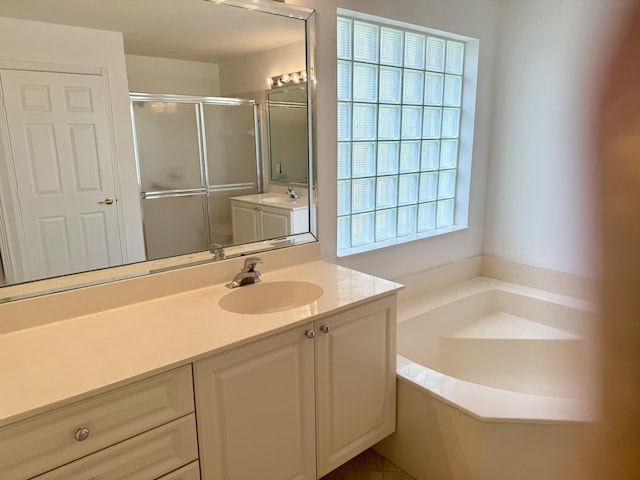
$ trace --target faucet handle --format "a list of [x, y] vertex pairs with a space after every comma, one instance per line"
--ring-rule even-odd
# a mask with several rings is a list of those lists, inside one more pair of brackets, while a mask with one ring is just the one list
[[254, 271], [255, 266], [259, 263], [263, 263], [262, 259], [258, 257], [249, 257], [245, 259], [244, 264], [243, 271], [250, 272]]

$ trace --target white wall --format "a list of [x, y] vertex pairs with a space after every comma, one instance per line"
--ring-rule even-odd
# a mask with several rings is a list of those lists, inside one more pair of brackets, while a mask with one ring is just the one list
[[125, 59], [130, 92], [140, 93], [165, 93], [204, 96], [220, 96], [220, 84], [218, 68], [218, 64], [181, 60], [134, 55], [126, 55]]
[[108, 69], [110, 92], [115, 129], [115, 135], [117, 162], [115, 166], [120, 180], [119, 206], [123, 208], [128, 262], [144, 260], [141, 214], [139, 202], [136, 170], [129, 104], [128, 87], [126, 75], [122, 37], [120, 33], [34, 22], [0, 17], [0, 60], [10, 63], [17, 62], [32, 62], [58, 65], [99, 67]]
[[598, 92], [599, 72], [606, 67], [607, 53], [629, 0], [544, 0], [526, 1], [502, 0], [495, 94], [495, 114], [493, 124], [492, 155], [488, 179], [488, 194], [484, 244], [484, 253], [517, 262], [572, 273], [592, 275], [596, 273], [598, 197], [597, 184], [592, 163], [593, 135], [591, 124]]
[[[299, 42], [251, 55], [239, 57], [219, 63], [221, 95], [230, 96], [246, 92], [263, 91], [269, 88], [266, 79], [280, 74], [303, 70], [306, 66], [305, 42]], [[301, 20], [301, 30], [300, 35], [304, 36], [303, 23]]]
[[[318, 68], [318, 93], [317, 123], [319, 202], [319, 230], [323, 259], [387, 278], [395, 278], [481, 254], [482, 250], [486, 176], [488, 161], [492, 101], [497, 0], [406, 0], [400, 1], [378, 0], [296, 0], [290, 2], [316, 9], [318, 18], [317, 58]], [[480, 40], [480, 59], [474, 145], [473, 171], [468, 229], [453, 233], [343, 258], [336, 257], [336, 90], [336, 8], [348, 9], [476, 38]]]

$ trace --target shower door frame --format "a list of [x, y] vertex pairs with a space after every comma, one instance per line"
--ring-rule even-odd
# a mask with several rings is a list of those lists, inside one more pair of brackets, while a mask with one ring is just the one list
[[[140, 205], [143, 227], [145, 254], [148, 258], [147, 240], [146, 236], [143, 201], [164, 198], [172, 198], [194, 196], [200, 196], [202, 200], [203, 216], [205, 220], [204, 230], [209, 250], [213, 247], [211, 227], [211, 214], [209, 206], [209, 194], [214, 193], [255, 188], [257, 193], [263, 193], [263, 177], [262, 152], [260, 136], [260, 116], [259, 105], [255, 100], [225, 97], [198, 96], [174, 94], [129, 93], [136, 165], [137, 180], [140, 197]], [[142, 184], [134, 108], [134, 102], [159, 102], [192, 104], [195, 108], [200, 171], [201, 187], [197, 188], [153, 191], [146, 192], [142, 190]], [[235, 106], [253, 106], [256, 167], [256, 182], [211, 185], [209, 181], [209, 168], [207, 155], [206, 130], [204, 112], [204, 105]]]

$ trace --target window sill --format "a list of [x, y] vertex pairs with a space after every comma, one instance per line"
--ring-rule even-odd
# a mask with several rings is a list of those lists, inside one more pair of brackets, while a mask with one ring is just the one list
[[432, 230], [425, 232], [403, 236], [379, 242], [343, 249], [337, 251], [337, 257], [345, 257], [358, 254], [380, 249], [415, 241], [447, 234], [467, 229], [470, 228], [467, 226], [453, 225], [453, 226]]

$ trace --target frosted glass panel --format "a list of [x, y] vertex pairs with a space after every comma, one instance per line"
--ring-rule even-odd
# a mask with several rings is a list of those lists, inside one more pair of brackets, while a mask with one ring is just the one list
[[403, 103], [408, 104], [422, 104], [423, 100], [424, 73], [420, 71], [405, 70], [403, 80]]
[[376, 196], [376, 208], [379, 209], [387, 208], [396, 206], [397, 202], [398, 177], [394, 175], [392, 176], [377, 177]]
[[351, 139], [351, 104], [345, 103], [338, 103], [337, 122], [337, 137], [338, 141], [345, 141]]
[[442, 138], [453, 138], [458, 137], [459, 133], [460, 119], [460, 110], [456, 108], [444, 108], [442, 118]]
[[338, 215], [348, 215], [351, 211], [351, 181], [338, 181], [337, 198], [337, 209]]
[[370, 243], [374, 241], [374, 212], [352, 216], [352, 245], [356, 246]]
[[350, 217], [339, 217], [337, 224], [337, 243], [338, 249], [343, 249], [351, 247], [351, 221]]
[[418, 207], [418, 231], [421, 232], [435, 229], [436, 225], [436, 203], [427, 203], [425, 204], [420, 204]]
[[355, 104], [353, 106], [353, 140], [376, 140], [377, 113], [377, 109], [375, 105]]
[[352, 57], [352, 36], [353, 22], [352, 20], [338, 17], [337, 22], [337, 54], [338, 58], [350, 60]]
[[414, 205], [398, 208], [398, 236], [401, 236], [415, 233], [417, 230], [417, 207]]
[[205, 196], [195, 195], [196, 196], [168, 197], [142, 200], [142, 207], [144, 219], [143, 223], [145, 239], [145, 246], [148, 260], [152, 260], [191, 253], [209, 249], [205, 227], [207, 220], [205, 213]]
[[445, 40], [432, 37], [427, 38], [426, 55], [426, 68], [433, 71], [440, 72], [444, 71], [445, 61], [445, 54], [446, 44]]
[[337, 72], [337, 91], [338, 101], [350, 101], [352, 98], [352, 88], [351, 67], [352, 63], [344, 61], [338, 61]]
[[379, 108], [379, 117], [378, 140], [396, 140], [400, 138], [400, 115], [401, 111], [400, 106], [380, 105]]
[[352, 212], [356, 213], [373, 210], [375, 205], [375, 178], [368, 178], [364, 179], [352, 180]]
[[399, 160], [399, 142], [380, 142], [378, 145], [378, 153], [377, 157], [378, 163], [377, 174], [380, 175], [394, 174], [398, 172]]
[[417, 172], [420, 168], [420, 141], [405, 141], [401, 143], [400, 168], [401, 173]]
[[421, 161], [421, 170], [434, 170], [438, 168], [440, 156], [440, 142], [436, 140], [428, 140], [422, 142]]
[[397, 217], [397, 213], [396, 209], [380, 210], [376, 212], [376, 216], [375, 233], [376, 241], [381, 241], [390, 239], [396, 237]]
[[385, 27], [381, 27], [380, 63], [385, 65], [400, 66], [402, 65], [403, 51], [403, 33], [402, 31]]
[[353, 59], [356, 61], [362, 61], [366, 62], [377, 63], [379, 58], [378, 52], [379, 38], [379, 27], [376, 25], [356, 21], [354, 22]]
[[419, 196], [418, 201], [423, 202], [432, 201], [436, 200], [437, 196], [438, 180], [438, 172], [427, 172], [425, 173], [421, 173], [420, 177]]
[[422, 112], [422, 107], [417, 107], [407, 106], [402, 108], [402, 139], [419, 139], [421, 135], [422, 120], [421, 116]]
[[164, 102], [133, 102], [133, 110], [135, 122], [137, 145], [141, 179], [141, 191], [146, 192], [198, 188], [203, 186], [201, 174], [196, 108], [196, 104]]
[[443, 75], [435, 73], [427, 72], [425, 78], [425, 82], [424, 103], [427, 105], [434, 105], [438, 106], [442, 105], [443, 95]]
[[418, 185], [419, 187], [418, 178], [419, 178], [417, 174], [411, 174], [407, 175], [399, 175], [398, 196], [398, 204], [403, 205], [411, 203], [416, 203], [418, 198]]
[[440, 159], [439, 168], [454, 168], [457, 166], [458, 146], [458, 140], [443, 140], [442, 142]]
[[[204, 104], [203, 109], [209, 185], [216, 185], [257, 182], [257, 166], [254, 110], [253, 105], [241, 105], [235, 106]], [[270, 125], [271, 144], [273, 158], [305, 158], [307, 153], [306, 134], [306, 109], [286, 107], [279, 107], [270, 113]], [[291, 162], [292, 170], [287, 172], [295, 180], [307, 178], [307, 162]]]
[[463, 72], [464, 50], [464, 44], [459, 42], [451, 41], [447, 41], [446, 60], [446, 67], [445, 71], [449, 73], [461, 75]]
[[424, 107], [423, 133], [423, 138], [439, 138], [441, 133], [441, 125], [442, 109], [433, 107]]
[[337, 157], [338, 163], [337, 173], [338, 179], [345, 179], [350, 177], [351, 173], [351, 143], [338, 143], [338, 153]]
[[450, 198], [455, 195], [456, 171], [454, 170], [444, 170], [439, 172], [438, 187], [438, 199]]
[[354, 83], [357, 87], [353, 93], [353, 100], [357, 102], [376, 102], [378, 94], [378, 67], [374, 65], [355, 63], [353, 65], [353, 75]]
[[425, 65], [425, 53], [426, 37], [425, 35], [409, 32], [405, 32], [405, 58], [404, 67], [411, 68], [423, 69]]
[[444, 92], [444, 105], [447, 106], [458, 107], [461, 105], [462, 77], [450, 75], [445, 75]]
[[354, 143], [352, 146], [352, 177], [358, 177], [371, 176], [375, 175], [376, 169], [376, 144], [372, 142], [368, 142], [364, 143]]
[[388, 67], [380, 67], [380, 93], [379, 97], [381, 103], [386, 103], [399, 104], [401, 100], [402, 74], [402, 70], [398, 68]]
[[455, 200], [451, 199], [437, 202], [436, 227], [440, 228], [453, 225], [454, 211], [454, 201]]

